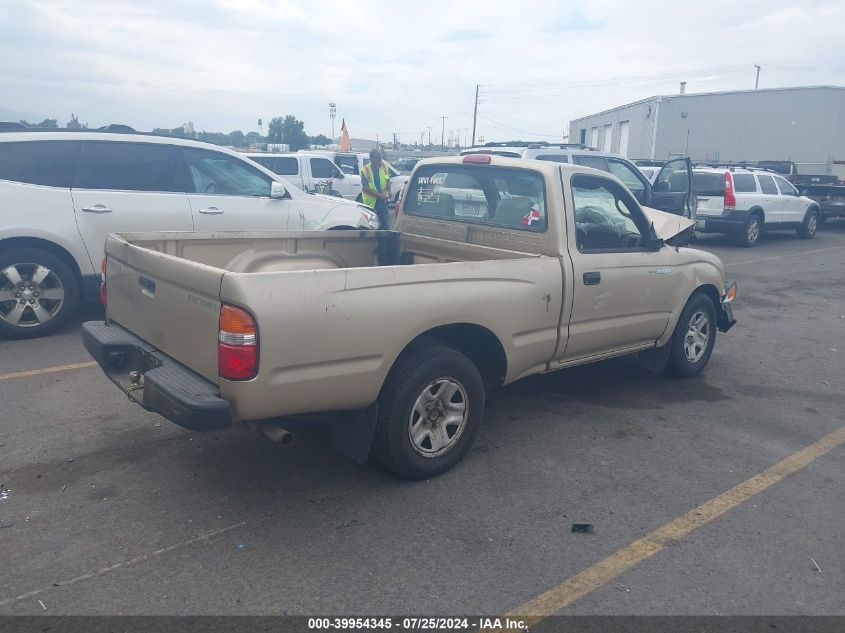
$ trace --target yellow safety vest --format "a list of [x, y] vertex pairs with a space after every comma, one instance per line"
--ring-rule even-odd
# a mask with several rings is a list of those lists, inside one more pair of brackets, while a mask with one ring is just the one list
[[[374, 175], [372, 167], [372, 163], [368, 163], [361, 169], [360, 174], [363, 186], [375, 191], [377, 190], [374, 180]], [[387, 162], [383, 160], [379, 173], [381, 187], [380, 191], [385, 192], [390, 179]], [[375, 208], [377, 198], [366, 193], [362, 190], [362, 203], [371, 208]]]

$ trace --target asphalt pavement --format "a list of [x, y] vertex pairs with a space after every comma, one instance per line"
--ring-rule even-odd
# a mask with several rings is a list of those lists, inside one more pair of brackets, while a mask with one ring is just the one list
[[[711, 362], [702, 376], [684, 381], [641, 370], [631, 359], [619, 359], [524, 380], [495, 393], [473, 450], [457, 468], [434, 480], [411, 484], [373, 466], [359, 466], [334, 453], [317, 437], [302, 436], [289, 448], [242, 430], [198, 434], [185, 431], [129, 402], [89, 361], [77, 335], [80, 321], [102, 317], [98, 306], [90, 306], [58, 335], [31, 341], [0, 341], [0, 614], [502, 614], [546, 596], [549, 611], [576, 614], [845, 614], [845, 444], [815, 444], [845, 426], [845, 220], [824, 226], [813, 241], [798, 240], [792, 232], [768, 235], [756, 249], [743, 249], [721, 236], [704, 236], [696, 245], [721, 255], [741, 291], [734, 307], [738, 325], [719, 339]], [[689, 513], [690, 528], [651, 550], [637, 540]], [[795, 468], [755, 477], [806, 448]], [[570, 582], [594, 568], [602, 572], [592, 584]], [[590, 533], [572, 533], [573, 523], [592, 524]]]

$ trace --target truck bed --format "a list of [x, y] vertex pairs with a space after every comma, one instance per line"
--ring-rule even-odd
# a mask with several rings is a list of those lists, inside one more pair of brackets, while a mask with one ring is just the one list
[[[424, 332], [443, 324], [470, 323], [490, 329], [508, 348], [508, 379], [542, 369], [557, 345], [562, 298], [561, 265], [557, 258], [410, 234], [382, 231], [330, 231], [291, 233], [146, 233], [111, 235], [106, 242], [108, 318], [218, 386], [222, 397], [231, 400], [235, 419], [254, 419], [313, 410], [314, 402], [324, 402], [326, 410], [362, 408], [373, 402], [395, 356], [409, 343], [408, 332]], [[248, 382], [231, 382], [218, 378], [217, 357], [218, 322], [221, 302], [244, 307], [253, 314], [260, 334], [259, 376]]]

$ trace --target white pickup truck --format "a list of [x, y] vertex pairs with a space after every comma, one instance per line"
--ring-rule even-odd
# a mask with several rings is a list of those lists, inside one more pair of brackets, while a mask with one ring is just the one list
[[[107, 374], [134, 401], [193, 431], [252, 425], [272, 439], [288, 442], [292, 431], [330, 413], [336, 445], [358, 461], [374, 456], [396, 473], [413, 479], [435, 476], [453, 466], [466, 454], [482, 423], [486, 390], [532, 375], [637, 352], [645, 365], [691, 377], [702, 371], [713, 353], [717, 330], [726, 331], [735, 323], [731, 309], [737, 286], [727, 284], [722, 264], [715, 255], [679, 245], [694, 223], [689, 219], [640, 206], [628, 189], [611, 174], [581, 166], [483, 155], [423, 160], [411, 176], [395, 231], [240, 233], [144, 233], [109, 236], [106, 246], [107, 319], [83, 324], [83, 343]], [[455, 193], [468, 188], [484, 192], [485, 203], [475, 200], [471, 214], [457, 214]], [[458, 191], [444, 185], [452, 174], [460, 174]]]
[[325, 153], [299, 151], [295, 153], [247, 153], [247, 157], [306, 191], [323, 193], [360, 201], [362, 188], [360, 175], [346, 175]]

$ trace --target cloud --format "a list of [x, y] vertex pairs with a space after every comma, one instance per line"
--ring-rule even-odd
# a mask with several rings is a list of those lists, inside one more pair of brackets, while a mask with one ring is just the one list
[[[678, 81], [686, 80], [688, 92], [752, 87], [755, 63], [762, 63], [761, 86], [845, 82], [845, 73], [807, 68], [843, 69], [845, 58], [838, 31], [845, 18], [843, 3], [788, 0], [692, 3], [535, 0], [529, 5], [498, 0], [431, 1], [418, 3], [372, 0], [363, 5], [350, 0], [185, 0], [181, 2], [112, 0], [105, 11], [98, 2], [6, 0], [0, 6], [0, 108], [36, 112], [66, 121], [72, 111], [93, 125], [122, 121], [140, 129], [175, 126], [191, 119], [199, 130], [255, 129], [257, 119], [292, 113], [305, 121], [308, 133], [330, 133], [328, 102], [333, 101], [355, 137], [388, 138], [399, 131], [403, 140], [419, 139], [430, 125], [439, 141], [442, 115], [447, 117], [446, 130], [459, 130], [463, 137], [471, 128], [476, 83], [481, 85], [479, 132], [489, 139], [509, 139], [519, 130], [530, 130], [539, 138], [557, 138], [572, 118], [656, 94], [676, 92]], [[812, 31], [813, 46], [784, 45]]]

